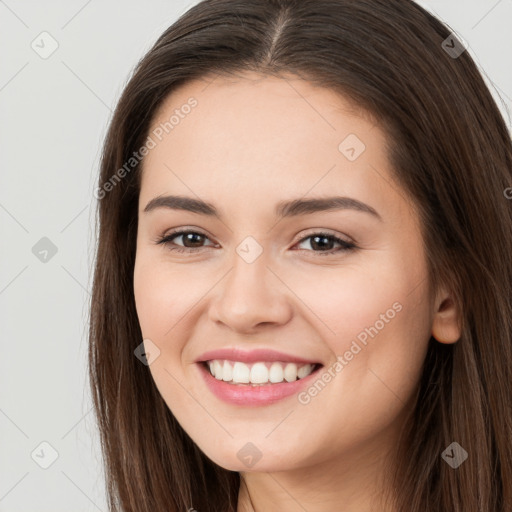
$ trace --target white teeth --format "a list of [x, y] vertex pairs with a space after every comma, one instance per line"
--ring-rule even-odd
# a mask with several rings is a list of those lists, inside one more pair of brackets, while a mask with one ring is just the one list
[[272, 383], [278, 383], [282, 382], [284, 377], [284, 373], [282, 365], [278, 363], [273, 363], [271, 367], [270, 368], [269, 377], [269, 381]]
[[250, 365], [240, 362], [233, 362], [225, 360], [214, 360], [208, 362], [210, 372], [216, 379], [235, 384], [248, 384], [250, 383], [254, 385], [271, 383], [291, 382], [304, 378], [311, 374], [315, 366], [314, 364], [306, 364], [298, 366], [294, 363], [287, 363], [275, 362], [271, 363], [261, 362], [257, 362]]
[[269, 372], [267, 368], [264, 363], [255, 363], [252, 367], [250, 373], [250, 382], [256, 384], [267, 383], [269, 376]]
[[301, 379], [305, 377], [311, 373], [313, 368], [313, 365], [309, 364], [310, 365], [305, 365], [298, 368], [297, 373], [298, 378]]
[[214, 362], [214, 366], [213, 371], [214, 369], [214, 375], [216, 379], [221, 380], [222, 380], [222, 372], [223, 374], [222, 364], [220, 361], [216, 360]]
[[297, 365], [293, 363], [288, 363], [285, 368], [284, 371], [284, 377], [287, 382], [292, 382], [296, 380], [297, 380]]
[[249, 383], [250, 379], [250, 370], [248, 366], [243, 363], [239, 362], [235, 362], [233, 366], [233, 370], [232, 381], [235, 383]]
[[224, 361], [222, 372], [222, 380], [228, 382], [232, 380], [233, 376], [233, 368], [229, 363], [228, 361]]

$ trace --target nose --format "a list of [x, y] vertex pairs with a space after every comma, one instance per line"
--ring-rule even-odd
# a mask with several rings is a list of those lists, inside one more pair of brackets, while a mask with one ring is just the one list
[[211, 321], [225, 326], [238, 333], [255, 333], [265, 326], [281, 326], [287, 324], [292, 317], [293, 312], [290, 291], [276, 275], [275, 271], [271, 270], [267, 267], [267, 261], [262, 255], [250, 264], [236, 254], [235, 256], [232, 269], [216, 288], [217, 292], [210, 302], [209, 317]]

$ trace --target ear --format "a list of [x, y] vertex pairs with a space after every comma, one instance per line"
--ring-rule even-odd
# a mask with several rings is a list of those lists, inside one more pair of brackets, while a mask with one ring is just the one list
[[461, 334], [460, 321], [460, 312], [452, 294], [443, 289], [442, 292], [436, 297], [432, 327], [432, 335], [439, 343], [450, 344], [457, 342], [460, 338]]

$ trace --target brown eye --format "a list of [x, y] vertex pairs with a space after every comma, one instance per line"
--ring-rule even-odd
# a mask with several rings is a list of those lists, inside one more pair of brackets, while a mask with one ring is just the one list
[[[165, 246], [170, 250], [181, 252], [193, 251], [196, 249], [201, 249], [205, 241], [209, 240], [207, 236], [199, 232], [182, 230], [169, 234], [158, 241], [157, 244], [161, 244]], [[173, 242], [180, 239], [182, 240], [182, 244]]]
[[204, 242], [205, 236], [199, 233], [191, 232], [188, 233], [180, 235], [182, 237], [183, 243], [185, 247], [190, 247], [194, 248], [199, 246]]
[[[330, 254], [351, 250], [356, 248], [355, 244], [344, 240], [330, 233], [315, 233], [302, 239], [299, 243], [300, 245], [306, 241], [310, 240], [309, 244], [312, 249], [310, 252], [314, 252], [322, 254]], [[333, 250], [333, 246], [337, 244], [339, 248]]]
[[[302, 244], [310, 240], [309, 245], [311, 249], [301, 249], [321, 255], [332, 255], [340, 252], [352, 250], [356, 248], [355, 244], [342, 239], [330, 233], [315, 233], [302, 239], [298, 244]], [[208, 246], [203, 244], [210, 239], [204, 234], [199, 232], [188, 230], [182, 230], [170, 234], [157, 241], [157, 244], [162, 244], [172, 251], [185, 252], [194, 252]], [[182, 243], [176, 243], [175, 240], [181, 240]], [[209, 246], [215, 246], [212, 242]]]

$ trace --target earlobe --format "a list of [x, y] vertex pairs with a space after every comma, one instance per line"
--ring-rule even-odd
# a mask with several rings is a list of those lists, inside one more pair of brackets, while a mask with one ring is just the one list
[[436, 302], [436, 308], [433, 319], [432, 328], [432, 335], [439, 343], [450, 344], [457, 342], [460, 338], [461, 334], [460, 323], [460, 312], [456, 303], [450, 295], [446, 295], [442, 300]]

